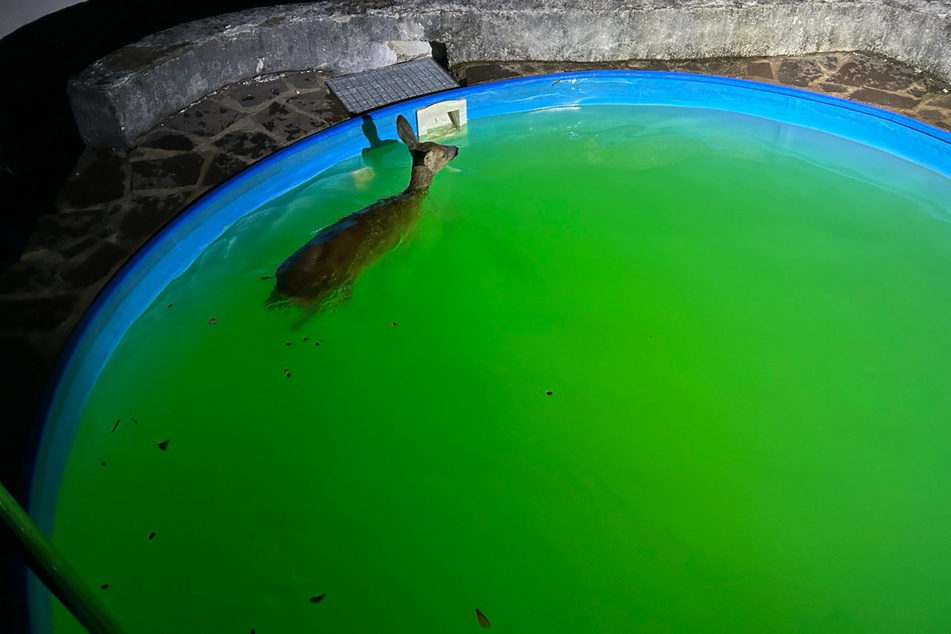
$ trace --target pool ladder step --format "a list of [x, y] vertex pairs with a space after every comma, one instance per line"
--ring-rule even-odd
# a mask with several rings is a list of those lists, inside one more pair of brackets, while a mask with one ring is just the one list
[[424, 135], [436, 135], [443, 136], [447, 134], [452, 135], [465, 126], [467, 121], [467, 108], [465, 99], [456, 99], [439, 102], [423, 108], [416, 110], [416, 118], [418, 133], [420, 137]]

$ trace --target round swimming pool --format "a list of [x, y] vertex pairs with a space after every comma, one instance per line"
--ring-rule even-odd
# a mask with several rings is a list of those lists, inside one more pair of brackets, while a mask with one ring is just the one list
[[[951, 585], [947, 459], [951, 449], [947, 314], [951, 305], [951, 135], [895, 114], [811, 93], [743, 81], [682, 74], [610, 71], [536, 77], [466, 88], [393, 106], [317, 134], [251, 167], [195, 204], [139, 252], [99, 297], [69, 344], [49, 403], [33, 481], [30, 512], [123, 625], [134, 632], [461, 631], [486, 625], [520, 632], [739, 631], [943, 631], [951, 625], [943, 597]], [[410, 178], [410, 154], [396, 132], [396, 117], [449, 98], [468, 100], [468, 126], [440, 143], [460, 148], [391, 243], [316, 310], [291, 304], [268, 311], [276, 268], [323, 229], [403, 189]], [[67, 612], [37, 583], [29, 589], [35, 632], [81, 632]]]

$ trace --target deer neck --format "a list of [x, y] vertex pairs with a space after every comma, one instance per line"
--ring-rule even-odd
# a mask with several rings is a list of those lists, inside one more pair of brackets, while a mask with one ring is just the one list
[[413, 165], [410, 182], [406, 191], [415, 192], [423, 192], [429, 187], [434, 177], [435, 173], [424, 165]]

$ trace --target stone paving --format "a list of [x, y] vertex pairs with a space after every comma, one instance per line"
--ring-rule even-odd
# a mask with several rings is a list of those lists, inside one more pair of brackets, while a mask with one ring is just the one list
[[[302, 71], [258, 78], [217, 91], [172, 117], [145, 135], [132, 150], [87, 149], [58, 197], [58, 213], [40, 218], [22, 259], [0, 273], [0, 351], [17, 375], [9, 392], [22, 400], [19, 407], [7, 407], [23, 420], [9, 421], [24, 431], [59, 352], [77, 321], [113, 272], [156, 231], [201, 194], [257, 160], [301, 138], [348, 118], [346, 112], [325, 87], [326, 75], [318, 71]], [[860, 53], [836, 53], [787, 58], [728, 59], [670, 62], [628, 62], [604, 64], [549, 62], [470, 63], [450, 69], [459, 81], [474, 84], [508, 77], [594, 68], [623, 68], [696, 72], [757, 80], [808, 89], [887, 108], [951, 131], [951, 97], [948, 86], [914, 69], [889, 60]], [[2, 433], [0, 440], [18, 438], [23, 445], [25, 434]]]

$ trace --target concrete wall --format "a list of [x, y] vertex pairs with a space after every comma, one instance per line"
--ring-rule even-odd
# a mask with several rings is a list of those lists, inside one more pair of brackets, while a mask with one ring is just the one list
[[485, 60], [605, 61], [631, 59], [685, 59], [728, 56], [798, 55], [821, 52], [860, 50], [885, 55], [951, 81], [951, 0], [466, 0], [405, 0], [395, 3], [366, 0], [320, 2], [255, 9], [197, 21], [158, 33], [98, 61], [70, 84], [69, 92], [82, 136], [92, 145], [126, 146], [169, 115], [220, 87], [260, 74], [319, 67], [341, 75], [395, 63], [391, 41], [444, 42], [451, 63]]
[[46, 15], [67, 7], [77, 4], [85, 0], [2, 0], [0, 14], [0, 39], [23, 26]]

